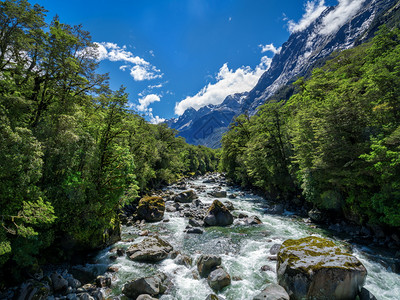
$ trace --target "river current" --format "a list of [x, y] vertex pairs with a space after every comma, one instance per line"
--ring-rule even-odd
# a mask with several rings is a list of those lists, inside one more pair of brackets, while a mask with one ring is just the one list
[[[220, 255], [222, 259], [222, 265], [232, 278], [232, 284], [218, 294], [228, 300], [251, 299], [262, 291], [268, 283], [276, 283], [276, 261], [271, 260], [270, 248], [275, 244], [280, 244], [286, 239], [303, 237], [313, 235], [329, 238], [342, 247], [351, 248], [353, 253], [364, 265], [368, 272], [367, 280], [364, 286], [375, 295], [377, 299], [400, 299], [400, 275], [394, 273], [378, 261], [385, 260], [384, 248], [381, 253], [364, 246], [355, 244], [349, 245], [345, 239], [336, 237], [329, 232], [318, 228], [305, 220], [297, 217], [293, 213], [285, 211], [282, 215], [273, 215], [268, 213], [268, 202], [259, 196], [233, 188], [221, 183], [203, 183], [204, 177], [186, 182], [188, 186], [195, 189], [201, 202], [211, 204], [215, 198], [207, 194], [216, 187], [221, 187], [229, 195], [233, 193], [239, 194], [236, 199], [220, 198], [220, 202], [231, 201], [236, 209], [232, 213], [235, 217], [240, 213], [258, 216], [263, 223], [259, 225], [247, 226], [234, 224], [228, 227], [208, 227], [203, 234], [188, 234], [184, 232], [189, 220], [180, 216], [178, 212], [166, 212], [164, 217], [168, 222], [147, 223], [141, 228], [134, 226], [123, 226], [122, 233], [122, 240], [114, 245], [102, 251], [97, 255], [94, 267], [98, 268], [100, 273], [112, 266], [119, 271], [112, 273], [112, 290], [108, 291], [106, 297], [120, 296], [123, 285], [130, 280], [152, 275], [160, 271], [165, 273], [172, 281], [173, 287], [169, 293], [159, 297], [164, 300], [180, 299], [189, 300], [203, 300], [213, 292], [207, 283], [207, 279], [196, 279], [195, 273], [196, 267], [195, 261], [202, 254], [213, 254]], [[140, 242], [144, 237], [138, 235], [145, 230], [158, 235], [169, 242], [174, 248], [184, 254], [188, 255], [194, 260], [191, 268], [176, 264], [173, 259], [166, 259], [159, 263], [152, 264], [133, 262], [125, 256], [119, 257], [115, 260], [110, 260], [115, 248], [127, 248], [133, 243]], [[177, 193], [182, 191], [172, 186], [166, 189]], [[202, 187], [201, 191], [196, 189]]]

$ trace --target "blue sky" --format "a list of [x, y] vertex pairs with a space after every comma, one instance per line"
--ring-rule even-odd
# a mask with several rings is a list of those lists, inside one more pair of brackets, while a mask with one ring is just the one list
[[48, 11], [48, 22], [57, 13], [61, 21], [72, 25], [83, 24], [83, 28], [91, 33], [92, 40], [98, 44], [98, 58], [101, 62], [98, 72], [102, 73], [109, 72], [111, 87], [115, 89], [122, 85], [126, 87], [132, 107], [145, 116], [148, 121], [156, 122], [180, 115], [189, 107], [199, 108], [208, 104], [217, 104], [223, 101], [226, 95], [251, 89], [261, 75], [268, 67], [270, 60], [288, 38], [291, 31], [296, 30], [317, 16], [326, 6], [336, 5], [338, 1], [328, 0], [301, 1], [297, 0], [162, 0], [155, 1], [117, 0], [112, 1], [72, 0], [65, 1], [43, 0], [29, 0], [44, 6]]

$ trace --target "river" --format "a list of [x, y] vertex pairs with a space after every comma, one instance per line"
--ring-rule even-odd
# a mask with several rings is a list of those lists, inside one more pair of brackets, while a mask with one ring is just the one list
[[[264, 224], [254, 226], [232, 225], [228, 227], [213, 227], [205, 228], [204, 234], [186, 234], [184, 231], [189, 221], [180, 216], [178, 212], [166, 212], [164, 217], [168, 222], [147, 223], [141, 228], [134, 226], [123, 226], [122, 233], [122, 240], [114, 245], [102, 251], [97, 255], [95, 267], [101, 272], [112, 266], [119, 270], [111, 275], [113, 280], [112, 289], [107, 292], [107, 297], [113, 297], [121, 295], [122, 286], [129, 280], [153, 274], [160, 271], [168, 275], [174, 283], [170, 293], [159, 297], [164, 300], [177, 299], [203, 300], [213, 292], [207, 283], [206, 279], [195, 279], [193, 275], [197, 265], [193, 263], [191, 268], [176, 264], [173, 259], [166, 259], [157, 264], [150, 264], [134, 262], [123, 256], [119, 257], [115, 260], [109, 259], [116, 247], [126, 249], [134, 242], [139, 242], [143, 237], [138, 234], [147, 229], [151, 234], [155, 233], [172, 244], [175, 250], [192, 257], [194, 262], [201, 254], [219, 254], [222, 258], [222, 265], [233, 279], [231, 285], [218, 294], [228, 300], [251, 299], [256, 295], [270, 282], [276, 282], [276, 261], [270, 260], [270, 248], [275, 244], [279, 244], [290, 238], [298, 238], [313, 235], [330, 238], [343, 247], [351, 248], [353, 253], [364, 265], [368, 272], [365, 287], [379, 299], [400, 299], [400, 276], [386, 269], [379, 261], [385, 259], [384, 249], [380, 252], [373, 251], [365, 246], [355, 244], [349, 245], [345, 239], [336, 237], [329, 232], [319, 228], [290, 212], [286, 212], [281, 215], [268, 214], [268, 204], [265, 199], [251, 193], [232, 188], [223, 183], [203, 183], [204, 178], [198, 178], [187, 182], [188, 187], [196, 189], [200, 201], [210, 205], [215, 198], [206, 194], [219, 185], [229, 195], [233, 193], [239, 194], [236, 199], [220, 198], [221, 202], [230, 200], [235, 208], [233, 216], [243, 213], [250, 215], [257, 215]], [[182, 191], [172, 186], [166, 189], [177, 193]], [[260, 270], [262, 266], [266, 266], [267, 271]]]

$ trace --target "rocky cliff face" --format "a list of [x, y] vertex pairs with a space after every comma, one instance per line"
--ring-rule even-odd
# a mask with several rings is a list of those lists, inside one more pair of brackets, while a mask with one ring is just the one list
[[230, 123], [234, 117], [242, 113], [255, 114], [259, 106], [270, 100], [279, 89], [304, 75], [335, 51], [345, 50], [366, 41], [372, 37], [377, 28], [389, 18], [393, 20], [394, 11], [398, 13], [400, 6], [398, 0], [364, 0], [358, 9], [349, 14], [343, 22], [337, 22], [340, 7], [329, 7], [313, 22], [307, 28], [292, 33], [287, 41], [282, 46], [281, 52], [274, 56], [270, 68], [263, 74], [254, 88], [247, 93], [228, 96], [221, 105], [209, 105], [198, 110], [190, 109], [186, 110], [184, 114], [177, 119], [167, 121], [169, 126], [178, 130], [181, 136], [185, 137], [188, 143], [199, 144], [215, 148], [219, 147], [222, 134], [227, 131]]

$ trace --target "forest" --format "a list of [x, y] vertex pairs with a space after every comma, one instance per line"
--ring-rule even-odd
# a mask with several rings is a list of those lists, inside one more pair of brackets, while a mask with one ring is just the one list
[[217, 166], [217, 153], [203, 146], [192, 146], [177, 136], [177, 132], [162, 124], [154, 125], [147, 122], [130, 107], [124, 87], [114, 91], [110, 89], [107, 74], [97, 74], [98, 64], [94, 56], [95, 45], [90, 36], [81, 26], [73, 26], [61, 23], [56, 16], [49, 25], [45, 22], [46, 10], [38, 5], [30, 5], [27, 0], [0, 2], [0, 204], [1, 209], [0, 246], [0, 269], [8, 269], [17, 280], [23, 272], [32, 272], [42, 264], [68, 260], [74, 252], [101, 248], [115, 241], [119, 236], [119, 226], [118, 213], [122, 207], [153, 189], [175, 181], [183, 176], [201, 174], [215, 170]]
[[297, 93], [287, 101], [272, 101], [261, 106], [257, 114], [253, 116], [241, 115], [236, 118], [222, 142], [221, 166], [230, 178], [243, 186], [252, 186], [264, 191], [269, 197], [293, 202], [299, 205], [307, 204], [315, 208], [346, 219], [358, 224], [367, 224], [378, 225], [392, 229], [400, 227], [400, 30], [383, 26], [371, 42], [359, 46], [333, 55], [322, 68], [313, 70], [311, 78], [300, 78], [295, 82]]

